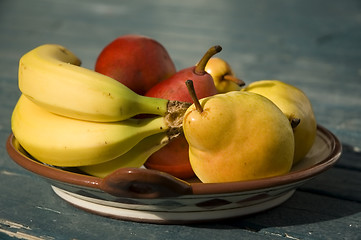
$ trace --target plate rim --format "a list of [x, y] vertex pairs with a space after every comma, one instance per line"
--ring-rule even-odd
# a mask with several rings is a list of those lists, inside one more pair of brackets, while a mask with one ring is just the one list
[[[219, 183], [190, 183], [165, 173], [153, 170], [143, 169], [140, 171], [153, 171], [167, 176], [169, 180], [178, 183], [187, 184], [192, 192], [186, 193], [179, 193], [179, 195], [190, 195], [219, 194], [241, 192], [253, 190], [257, 190], [275, 187], [291, 184], [295, 184], [304, 180], [313, 178], [315, 176], [325, 171], [334, 165], [340, 157], [342, 153], [342, 145], [338, 138], [330, 131], [321, 125], [317, 125], [317, 131], [324, 135], [331, 144], [331, 150], [327, 157], [321, 161], [313, 165], [306, 169], [297, 170], [284, 175], [255, 180], [235, 182]], [[43, 164], [21, 153], [14, 144], [15, 136], [11, 132], [6, 143], [6, 148], [8, 153], [12, 160], [22, 167], [29, 171], [48, 179], [84, 187], [97, 188], [103, 191], [102, 186], [103, 179], [98, 177], [72, 172], [64, 170]]]

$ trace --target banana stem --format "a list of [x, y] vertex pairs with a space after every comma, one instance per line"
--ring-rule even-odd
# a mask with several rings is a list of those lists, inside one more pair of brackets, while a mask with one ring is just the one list
[[190, 94], [193, 101], [195, 105], [197, 112], [198, 110], [200, 114], [201, 113], [203, 112], [203, 108], [200, 103], [197, 96], [194, 88], [193, 81], [191, 80], [187, 80], [185, 83], [188, 89], [189, 93]]
[[234, 76], [230, 75], [226, 74], [228, 75], [224, 75], [223, 78], [223, 80], [230, 81], [234, 82], [235, 83], [239, 86], [244, 86], [245, 84], [246, 83], [242, 80]]
[[213, 56], [222, 50], [222, 48], [220, 45], [216, 45], [212, 47], [205, 53], [205, 54], [202, 58], [196, 65], [195, 69], [194, 70], [195, 74], [199, 75], [203, 75], [206, 73], [205, 69], [206, 65], [211, 57]]
[[182, 123], [183, 123], [184, 114], [191, 104], [191, 103], [176, 101], [169, 101], [167, 105], [167, 112], [165, 116], [164, 117], [166, 124], [168, 127], [167, 134], [170, 140], [178, 136], [183, 133]]
[[142, 112], [146, 114], [152, 114], [159, 115], [163, 116], [168, 113], [168, 106], [169, 100], [158, 98], [149, 97], [140, 95], [138, 95], [136, 96], [140, 99], [136, 102], [139, 102], [138, 106]]

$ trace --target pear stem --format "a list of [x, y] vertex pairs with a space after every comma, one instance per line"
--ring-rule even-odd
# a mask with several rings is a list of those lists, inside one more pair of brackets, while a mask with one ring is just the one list
[[292, 129], [294, 129], [299, 125], [301, 120], [298, 118], [291, 118], [290, 121]]
[[188, 91], [194, 103], [196, 110], [200, 112], [198, 113], [202, 113], [203, 112], [203, 108], [200, 103], [196, 94], [195, 89], [193, 83], [193, 81], [191, 80], [187, 80], [185, 83], [188, 89]]
[[206, 73], [205, 69], [206, 65], [211, 57], [222, 50], [222, 48], [220, 45], [216, 45], [212, 47], [205, 53], [205, 54], [202, 58], [196, 65], [195, 69], [194, 70], [195, 74], [199, 75], [203, 75]]
[[239, 86], [244, 86], [245, 84], [245, 82], [243, 80], [231, 75], [227, 75], [229, 74], [225, 75], [224, 74], [223, 79], [227, 81], [231, 81], [235, 83]]

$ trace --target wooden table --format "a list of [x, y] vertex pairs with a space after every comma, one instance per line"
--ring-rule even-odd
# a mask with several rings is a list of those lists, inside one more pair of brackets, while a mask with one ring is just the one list
[[[0, 5], [0, 135], [2, 146], [0, 150], [0, 239], [14, 238], [25, 239], [191, 239], [361, 239], [361, 100], [361, 6], [358, 0], [342, 1], [331, 0], [317, 1], [295, 1], [279, 0], [275, 1], [223, 0], [196, 1], [192, 0], [174, 1], [163, 0], [157, 1], [136, 0], [132, 1], [107, 0], [103, 1], [89, 0], [68, 1], [42, 0], [1, 0]], [[236, 74], [247, 82], [263, 79], [279, 79], [302, 88], [311, 99], [318, 122], [338, 136], [343, 146], [343, 154], [336, 166], [300, 187], [291, 199], [278, 207], [255, 215], [217, 222], [191, 225], [159, 225], [115, 220], [87, 213], [70, 205], [54, 194], [48, 183], [38, 176], [23, 169], [12, 161], [5, 150], [5, 142], [11, 131], [10, 119], [13, 108], [20, 94], [17, 84], [18, 59], [25, 53], [43, 43], [57, 43], [67, 47], [83, 59], [83, 66], [93, 68], [97, 55], [105, 45], [116, 37], [128, 33], [143, 34], [156, 39], [165, 46], [179, 69], [195, 64], [204, 51], [212, 45], [219, 44], [224, 48], [219, 56], [230, 62]]]

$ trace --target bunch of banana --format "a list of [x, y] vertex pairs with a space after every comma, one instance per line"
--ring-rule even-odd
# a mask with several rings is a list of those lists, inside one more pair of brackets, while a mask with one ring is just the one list
[[[79, 167], [91, 174], [102, 177], [120, 167], [140, 167], [151, 154], [167, 144], [169, 140], [181, 133], [183, 115], [190, 104], [162, 99], [146, 97], [136, 94], [118, 81], [80, 66], [80, 60], [66, 48], [58, 45], [43, 45], [29, 52], [22, 57], [19, 64], [19, 87], [22, 93], [13, 111], [11, 122], [13, 134], [25, 150], [36, 159], [50, 165], [66, 167]], [[144, 118], [131, 118], [139, 114], [151, 114], [152, 117]]]

